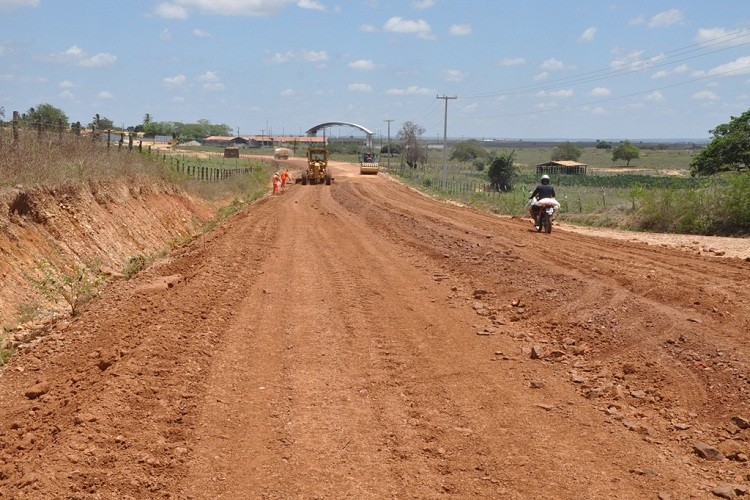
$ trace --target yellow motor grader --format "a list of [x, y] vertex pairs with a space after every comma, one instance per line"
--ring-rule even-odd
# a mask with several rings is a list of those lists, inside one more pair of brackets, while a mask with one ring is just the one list
[[328, 157], [326, 148], [309, 148], [307, 154], [308, 168], [302, 172], [301, 181], [302, 185], [324, 183], [331, 186], [332, 177], [328, 169]]

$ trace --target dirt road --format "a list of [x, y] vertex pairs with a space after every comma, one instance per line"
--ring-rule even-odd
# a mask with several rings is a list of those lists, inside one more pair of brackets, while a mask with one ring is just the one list
[[280, 196], [268, 197], [229, 219], [222, 226], [129, 281], [117, 282], [71, 323], [59, 325], [5, 366], [0, 381], [0, 498], [675, 498], [711, 498], [714, 487], [736, 492], [750, 484], [747, 458], [750, 453], [750, 263], [556, 230], [550, 236], [534, 233], [528, 220], [501, 218], [429, 199], [383, 176], [360, 178], [352, 168], [337, 167], [333, 186], [293, 186]]

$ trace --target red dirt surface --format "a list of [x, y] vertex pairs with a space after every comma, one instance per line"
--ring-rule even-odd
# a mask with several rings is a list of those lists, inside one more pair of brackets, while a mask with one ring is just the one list
[[594, 237], [556, 228], [551, 235], [535, 233], [529, 220], [503, 218], [430, 199], [383, 176], [359, 177], [355, 167], [335, 166], [333, 186], [291, 186], [280, 196], [266, 197], [131, 280], [116, 282], [72, 321], [57, 324], [11, 359], [0, 377], [0, 498], [15, 498], [710, 498], [718, 485], [748, 486], [750, 365], [750, 262], [634, 242]]

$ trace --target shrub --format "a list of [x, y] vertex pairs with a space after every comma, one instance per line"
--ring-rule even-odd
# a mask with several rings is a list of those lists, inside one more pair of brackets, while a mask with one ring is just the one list
[[25, 278], [35, 287], [37, 291], [50, 301], [56, 302], [62, 297], [70, 307], [72, 315], [76, 316], [81, 306], [98, 294], [105, 281], [105, 276], [101, 270], [101, 262], [96, 259], [90, 259], [85, 263], [55, 269], [50, 262], [44, 260], [37, 263], [30, 274], [24, 274]]
[[147, 264], [147, 260], [145, 256], [139, 254], [130, 258], [127, 265], [123, 271], [123, 273], [127, 279], [131, 279], [133, 277], [145, 268]]
[[493, 187], [502, 191], [508, 191], [512, 190], [514, 181], [516, 176], [516, 169], [514, 164], [515, 158], [515, 151], [505, 152], [498, 155], [491, 163], [488, 172], [488, 178]]

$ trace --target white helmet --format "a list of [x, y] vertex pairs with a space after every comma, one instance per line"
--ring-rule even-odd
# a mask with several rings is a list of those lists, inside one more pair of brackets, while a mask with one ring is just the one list
[[543, 174], [545, 175], [542, 175], [540, 180], [548, 180], [549, 182], [550, 178], [547, 174]]

